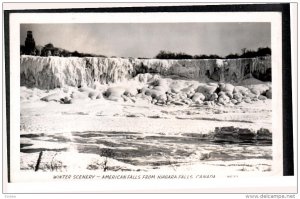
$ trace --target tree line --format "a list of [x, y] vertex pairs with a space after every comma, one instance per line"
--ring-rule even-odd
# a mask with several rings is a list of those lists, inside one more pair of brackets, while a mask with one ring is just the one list
[[159, 59], [227, 59], [246, 58], [250, 58], [266, 56], [270, 56], [271, 54], [271, 49], [268, 47], [262, 47], [255, 50], [249, 50], [245, 48], [241, 49], [241, 54], [230, 54], [226, 56], [222, 57], [218, 55], [213, 54], [211, 55], [204, 55], [206, 54], [199, 55], [195, 55], [193, 56], [182, 52], [176, 53], [168, 51], [163, 51], [165, 50], [160, 51], [154, 58]]
[[56, 47], [51, 43], [49, 43], [44, 46], [34, 46], [34, 47], [30, 49], [26, 48], [26, 44], [25, 46], [23, 45], [20, 46], [20, 54], [23, 55], [43, 56], [45, 57], [50, 56], [69, 57], [106, 57], [103, 55], [99, 55], [88, 53], [83, 53], [76, 51], [70, 51], [60, 48]]

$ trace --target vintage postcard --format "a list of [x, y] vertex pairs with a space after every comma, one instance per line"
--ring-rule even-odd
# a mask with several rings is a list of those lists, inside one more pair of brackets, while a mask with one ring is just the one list
[[[158, 192], [209, 192], [217, 183], [219, 188], [227, 187], [226, 182], [238, 186], [269, 190], [265, 180], [281, 178], [284, 174], [283, 151], [283, 137], [282, 67], [282, 16], [280, 12], [103, 12], [68, 11], [64, 12], [33, 11], [26, 13], [18, 12], [9, 14], [10, 130], [7, 135], [9, 156], [8, 178], [11, 183], [59, 183], [63, 182], [92, 184], [67, 191], [76, 192]], [[57, 192], [63, 192], [62, 188], [56, 187]], [[95, 186], [99, 183], [106, 186]]]

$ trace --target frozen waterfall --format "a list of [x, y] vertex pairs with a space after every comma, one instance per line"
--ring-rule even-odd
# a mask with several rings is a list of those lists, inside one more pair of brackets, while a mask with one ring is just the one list
[[64, 86], [65, 85], [77, 87], [83, 85], [91, 85], [96, 81], [105, 84], [124, 81], [132, 78], [141, 73], [157, 73], [166, 76], [176, 76], [180, 78], [196, 80], [203, 82], [211, 81], [236, 83], [248, 77], [252, 76], [263, 81], [271, 81], [271, 57], [248, 58], [242, 59], [201, 59], [179, 60], [142, 59], [128, 58], [129, 59], [121, 58], [85, 57], [81, 58], [75, 57], [49, 57], [27, 56], [21, 56], [21, 67], [20, 71], [21, 79], [21, 86], [34, 87], [45, 89], [51, 89]]

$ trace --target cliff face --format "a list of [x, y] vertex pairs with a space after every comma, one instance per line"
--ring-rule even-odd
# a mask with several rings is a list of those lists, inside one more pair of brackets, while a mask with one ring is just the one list
[[167, 76], [176, 76], [181, 78], [197, 80], [201, 82], [205, 82], [211, 80], [219, 82], [224, 82], [237, 83], [243, 79], [251, 76], [263, 81], [271, 81], [271, 57], [266, 57], [243, 59], [228, 59], [188, 60], [170, 60], [148, 59], [131, 59], [113, 58], [91, 57], [78, 58], [76, 57], [49, 57], [27, 56], [22, 56], [20, 73], [21, 77], [21, 86], [36, 87], [43, 89], [52, 89], [66, 85], [73, 86], [90, 85], [94, 82], [97, 81], [103, 84], [122, 81], [130, 79], [141, 73], [158, 73]]

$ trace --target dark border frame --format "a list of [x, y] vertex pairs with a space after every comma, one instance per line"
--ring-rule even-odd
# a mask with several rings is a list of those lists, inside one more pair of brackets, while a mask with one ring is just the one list
[[10, 121], [10, 67], [10, 57], [9, 50], [10, 52], [9, 39], [10, 41], [9, 22], [10, 14], [17, 13], [68, 13], [72, 12], [76, 13], [80, 12], [89, 13], [110, 13], [143, 12], [151, 13], [160, 12], [280, 12], [282, 15], [282, 85], [283, 119], [282, 117], [283, 125], [283, 176], [294, 176], [293, 128], [293, 121], [292, 90], [291, 56], [291, 44], [290, 21], [290, 3], [281, 3], [271, 4], [265, 3], [267, 4], [242, 4], [200, 5], [192, 6], [194, 5], [182, 6], [157, 6], [135, 7], [122, 7], [100, 8], [78, 8], [56, 9], [36, 9], [14, 10], [4, 10], [4, 29], [5, 71], [5, 81], [6, 85], [5, 89], [6, 95], [6, 121], [7, 129], [6, 127], [7, 143], [7, 160], [8, 182], [10, 182]]

